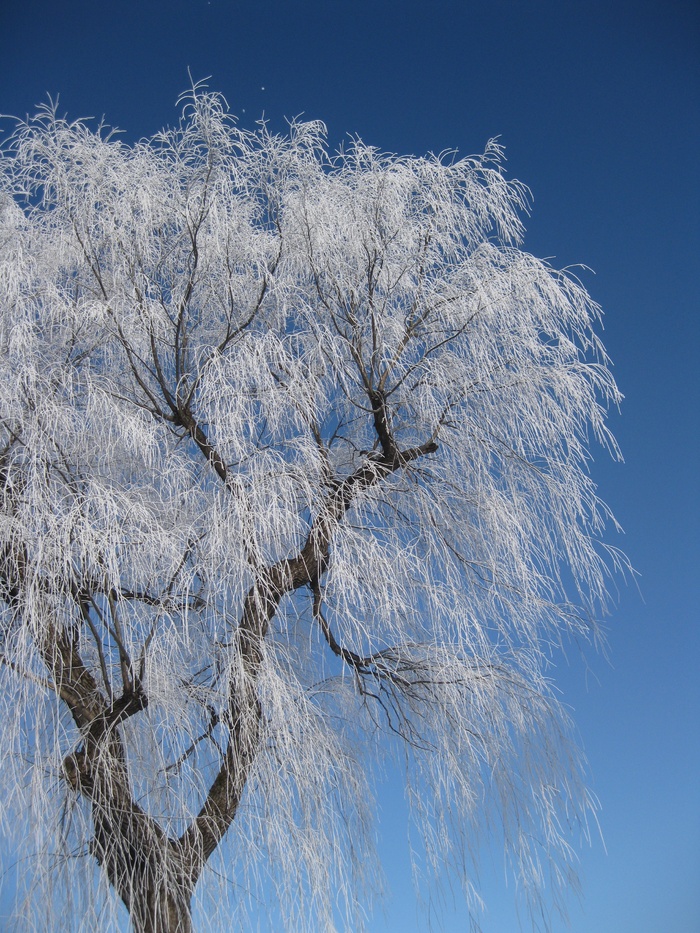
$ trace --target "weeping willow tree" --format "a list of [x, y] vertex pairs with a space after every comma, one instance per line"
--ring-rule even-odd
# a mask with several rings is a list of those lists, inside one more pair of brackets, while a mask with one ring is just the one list
[[29, 897], [18, 905], [21, 929], [109, 929], [127, 912], [136, 933], [189, 933], [196, 904], [205, 927], [238, 930], [258, 923], [265, 903], [278, 930], [360, 930], [374, 891], [372, 761], [392, 755], [404, 771], [425, 865], [459, 878], [471, 906], [478, 900], [470, 858], [480, 828], [498, 837], [518, 887], [535, 910], [546, 886], [563, 895], [573, 876], [572, 841], [591, 809], [568, 719], [546, 676], [552, 651], [564, 639], [595, 639], [615, 555], [599, 542], [606, 514], [587, 471], [591, 438], [617, 452], [604, 424], [606, 407], [620, 398], [593, 327], [600, 311], [577, 281], [520, 250], [528, 190], [504, 176], [496, 142], [476, 159], [387, 157], [359, 141], [329, 156], [322, 123], [293, 123], [287, 135], [240, 129], [216, 96], [194, 89], [178, 126], [134, 145], [47, 109], [17, 127], [2, 149], [0, 203], [0, 699], [2, 822], [21, 864]]

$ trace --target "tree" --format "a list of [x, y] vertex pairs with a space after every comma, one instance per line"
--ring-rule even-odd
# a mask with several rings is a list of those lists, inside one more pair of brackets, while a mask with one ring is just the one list
[[478, 158], [385, 156], [357, 140], [337, 156], [328, 156], [322, 124], [294, 122], [287, 136], [238, 128], [218, 97], [194, 88], [179, 126], [129, 147], [104, 128], [66, 122], [49, 106], [14, 131], [2, 153], [0, 310], [2, 814], [45, 893], [32, 899], [33, 923], [55, 929], [48, 912], [69, 901], [75, 929], [106, 928], [124, 903], [137, 933], [190, 931], [193, 894], [217, 888], [205, 911], [211, 924], [238, 929], [255, 898], [268, 898], [280, 926], [292, 930], [360, 929], [364, 899], [372, 896], [372, 760], [392, 754], [405, 768], [425, 869], [453, 866], [472, 901], [477, 897], [467, 859], [479, 826], [495, 826], [519, 884], [535, 906], [546, 882], [563, 891], [571, 879], [570, 831], [591, 809], [567, 717], [547, 678], [551, 652], [563, 638], [596, 639], [609, 570], [618, 557], [598, 542], [606, 514], [587, 471], [589, 432], [616, 453], [604, 423], [605, 405], [620, 398], [593, 326], [599, 310], [578, 282], [519, 249], [528, 189], [504, 176], [497, 142]]

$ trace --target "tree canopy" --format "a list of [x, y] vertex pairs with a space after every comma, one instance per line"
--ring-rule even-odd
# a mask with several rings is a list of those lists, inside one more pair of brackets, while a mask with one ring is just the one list
[[600, 541], [607, 515], [588, 471], [592, 438], [617, 453], [604, 422], [606, 407], [620, 398], [594, 327], [600, 311], [577, 280], [521, 250], [528, 189], [505, 176], [497, 141], [476, 158], [387, 156], [357, 140], [329, 155], [323, 124], [294, 122], [286, 135], [240, 128], [218, 97], [195, 88], [176, 127], [129, 146], [105, 128], [66, 121], [51, 106], [18, 127], [2, 149], [0, 192], [0, 646], [1, 818], [28, 864], [32, 922], [53, 930], [51, 912], [72, 903], [71, 930], [93, 930], [126, 905], [135, 931], [189, 931], [193, 896], [210, 928], [243, 929], [266, 903], [277, 925], [291, 931], [360, 929], [379, 877], [374, 860], [373, 762], [389, 757], [405, 771], [424, 874], [452, 871], [473, 908], [479, 902], [470, 860], [480, 829], [495, 833], [527, 902], [536, 909], [544, 886], [562, 894], [573, 878], [572, 830], [585, 829], [590, 803], [567, 714], [548, 679], [553, 653], [565, 639], [596, 641], [609, 571], [620, 559]]

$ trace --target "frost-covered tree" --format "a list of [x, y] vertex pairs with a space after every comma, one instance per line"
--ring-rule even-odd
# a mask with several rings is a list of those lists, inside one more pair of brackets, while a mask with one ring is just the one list
[[606, 515], [587, 471], [592, 436], [616, 452], [604, 425], [605, 407], [619, 397], [593, 326], [599, 309], [575, 280], [520, 250], [528, 191], [504, 175], [496, 142], [478, 158], [386, 156], [358, 141], [331, 157], [320, 123], [294, 123], [286, 136], [238, 128], [216, 96], [194, 89], [178, 127], [129, 146], [104, 130], [64, 121], [50, 107], [17, 128], [2, 150], [0, 202], [0, 625], [1, 822], [16, 848], [29, 896], [19, 907], [21, 929], [112, 929], [125, 906], [137, 933], [191, 931], [193, 909], [207, 928], [244, 930], [258, 923], [266, 903], [273, 926], [291, 931], [359, 930], [375, 885], [372, 762], [391, 755], [405, 771], [423, 876], [446, 871], [462, 883], [470, 906], [478, 902], [470, 858], [480, 826], [500, 839], [517, 884], [535, 908], [544, 886], [564, 891], [572, 878], [571, 830], [584, 827], [590, 804], [566, 716], [546, 675], [561, 638], [594, 638], [613, 556], [598, 542]]

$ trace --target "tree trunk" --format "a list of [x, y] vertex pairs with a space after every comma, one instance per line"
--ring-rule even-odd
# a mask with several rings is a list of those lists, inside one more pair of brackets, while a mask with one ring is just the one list
[[136, 848], [123, 838], [116, 840], [112, 839], [106, 850], [97, 832], [92, 845], [92, 852], [105, 872], [111, 884], [129, 912], [133, 933], [192, 933], [191, 910], [190, 904], [193, 886], [177, 857], [177, 843], [168, 840], [164, 845], [149, 846], [143, 839]]
[[134, 933], [192, 933], [190, 897], [175, 886], [164, 880], [147, 886], [138, 885], [131, 893], [131, 908], [130, 915]]
[[193, 876], [191, 860], [179, 841], [168, 838], [158, 824], [135, 803], [113, 771], [111, 783], [106, 784], [112, 795], [100, 791], [94, 784], [87, 786], [91, 792], [94, 835], [89, 849], [129, 912], [133, 933], [192, 933], [190, 901], [196, 880]]

